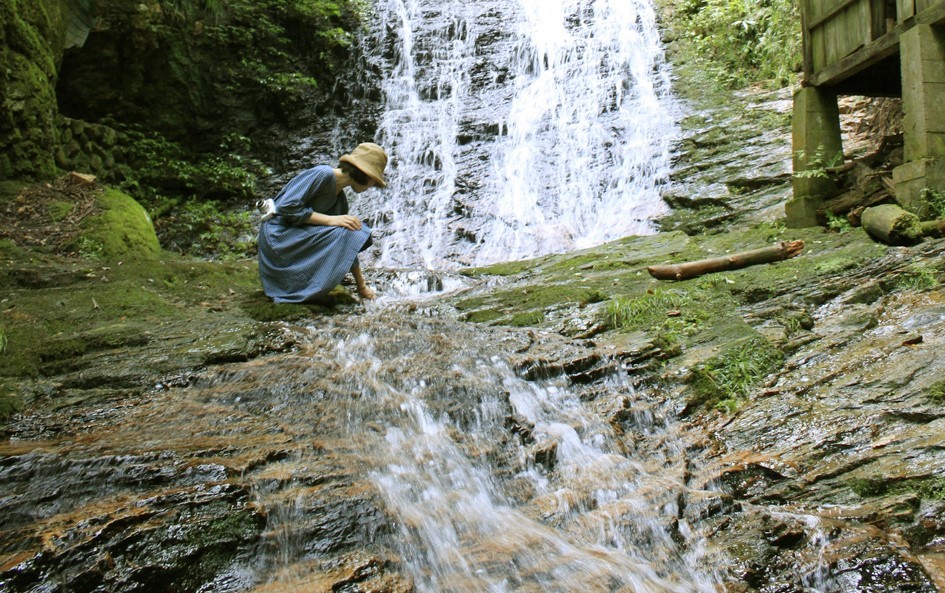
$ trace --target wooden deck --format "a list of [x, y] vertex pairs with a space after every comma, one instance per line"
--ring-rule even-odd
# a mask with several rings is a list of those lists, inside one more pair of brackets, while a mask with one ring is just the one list
[[803, 58], [804, 84], [817, 87], [835, 87], [839, 94], [861, 94], [871, 96], [899, 96], [901, 87], [899, 56], [899, 38], [903, 32], [919, 24], [938, 26], [945, 24], [945, 1], [916, 0], [893, 2], [889, 0], [800, 0], [804, 53]]

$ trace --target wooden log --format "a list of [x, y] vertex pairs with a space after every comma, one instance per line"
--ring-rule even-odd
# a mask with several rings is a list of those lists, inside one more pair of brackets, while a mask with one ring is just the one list
[[861, 216], [861, 222], [863, 227], [871, 237], [887, 244], [894, 245], [912, 245], [919, 242], [923, 236], [919, 218], [915, 215], [894, 204], [883, 204], [865, 209]]
[[825, 223], [827, 220], [827, 213], [837, 216], [843, 216], [860, 209], [874, 205], [879, 201], [891, 199], [891, 196], [884, 190], [880, 190], [870, 194], [866, 194], [854, 192], [849, 192], [838, 197], [824, 201], [822, 208], [818, 209], [818, 219]]
[[945, 220], [939, 218], [938, 220], [924, 221], [920, 223], [921, 233], [923, 237], [931, 237], [938, 238], [945, 237]]
[[783, 241], [779, 244], [759, 249], [713, 258], [678, 264], [670, 264], [649, 266], [647, 270], [653, 278], [671, 280], [682, 280], [717, 272], [737, 269], [753, 265], [778, 261], [790, 258], [799, 254], [804, 249], [804, 241]]

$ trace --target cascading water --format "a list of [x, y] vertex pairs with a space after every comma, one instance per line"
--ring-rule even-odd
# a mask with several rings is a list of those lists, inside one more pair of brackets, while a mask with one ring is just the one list
[[[372, 316], [317, 330], [306, 340], [314, 345], [307, 369], [279, 364], [255, 373], [256, 380], [283, 384], [283, 400], [269, 404], [284, 428], [299, 443], [314, 437], [346, 450], [367, 475], [384, 502], [392, 530], [383, 542], [394, 548], [417, 593], [533, 591], [560, 592], [715, 593], [710, 576], [697, 569], [703, 553], [699, 538], [689, 533], [677, 502], [684, 491], [685, 462], [676, 425], [658, 420], [659, 414], [642, 414], [631, 423], [658, 445], [637, 449], [596, 414], [589, 411], [566, 381], [527, 381], [518, 376], [488, 342], [477, 341], [468, 329], [448, 319], [389, 321], [397, 315], [389, 308], [383, 314], [388, 326], [383, 335], [374, 334], [380, 318]], [[309, 472], [319, 449], [284, 462], [292, 466], [291, 480], [274, 493], [261, 492], [261, 504], [269, 509], [273, 551], [255, 579], [280, 583], [287, 590], [306, 580], [306, 538], [298, 535], [309, 530], [304, 496], [285, 495], [317, 481]], [[611, 397], [645, 400], [617, 376], [606, 387]], [[231, 377], [222, 377], [225, 401], [241, 390]], [[518, 421], [520, 439], [508, 439], [508, 418]], [[296, 377], [297, 389], [286, 390], [285, 371]], [[342, 424], [330, 421], [323, 412], [331, 407]], [[222, 404], [211, 390], [205, 398]], [[272, 483], [268, 472], [261, 484]]]
[[389, 190], [357, 207], [378, 231], [376, 262], [380, 266], [442, 268], [518, 259], [594, 245], [623, 236], [652, 232], [651, 221], [665, 210], [657, 188], [668, 176], [669, 150], [675, 134], [669, 83], [652, 6], [645, 0], [488, 0], [484, 1], [380, 0], [374, 4], [379, 22], [370, 45], [383, 49], [385, 108], [377, 138], [392, 156]]

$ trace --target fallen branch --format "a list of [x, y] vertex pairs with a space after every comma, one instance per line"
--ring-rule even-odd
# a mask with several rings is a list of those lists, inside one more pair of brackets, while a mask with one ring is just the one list
[[778, 261], [791, 258], [799, 254], [804, 249], [804, 241], [786, 241], [774, 246], [713, 258], [678, 264], [658, 265], [650, 266], [647, 270], [653, 278], [671, 280], [682, 280], [717, 272], [737, 269], [753, 265]]

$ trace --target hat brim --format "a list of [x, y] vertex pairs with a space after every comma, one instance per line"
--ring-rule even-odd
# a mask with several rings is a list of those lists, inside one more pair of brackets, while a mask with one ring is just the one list
[[378, 187], [386, 188], [387, 184], [383, 178], [372, 171], [374, 167], [369, 163], [353, 155], [343, 155], [339, 160], [350, 164], [355, 167], [375, 182]]

